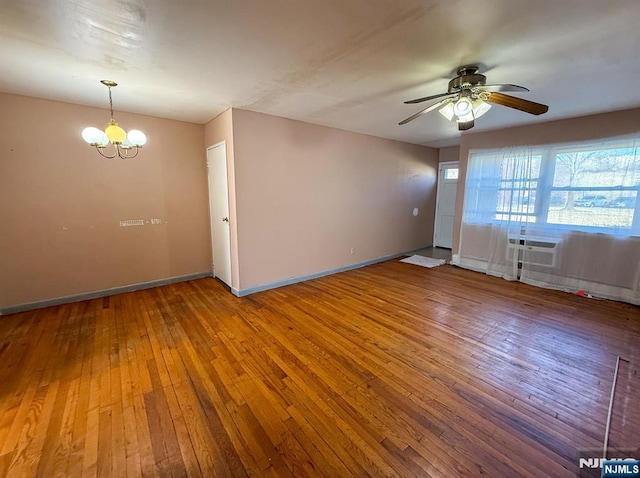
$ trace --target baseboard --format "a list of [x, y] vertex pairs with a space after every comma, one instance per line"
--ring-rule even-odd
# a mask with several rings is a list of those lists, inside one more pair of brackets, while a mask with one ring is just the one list
[[198, 273], [162, 279], [141, 283], [134, 284], [96, 291], [52, 299], [22, 304], [0, 308], [0, 316], [64, 304], [119, 294], [139, 290], [147, 289], [175, 283], [198, 279], [212, 276], [211, 272]]
[[370, 260], [365, 261], [336, 268], [306, 275], [289, 278], [281, 281], [277, 281], [265, 284], [242, 289], [231, 288], [231, 292], [238, 297], [246, 296], [251, 294], [310, 280], [334, 274], [367, 266], [404, 256], [411, 255], [430, 246], [424, 246], [413, 250], [401, 253], [389, 255]]
[[[211, 272], [198, 273], [117, 287], [103, 290], [33, 302], [0, 308], [0, 316], [12, 314], [42, 308], [98, 298], [129, 292], [157, 287], [174, 283], [203, 278], [212, 276]], [[230, 288], [231, 292], [238, 297], [242, 297], [255, 293], [318, 278], [367, 266], [404, 256], [411, 255], [430, 246], [428, 245], [401, 253], [389, 255], [320, 272], [290, 278], [265, 284], [242, 289]]]

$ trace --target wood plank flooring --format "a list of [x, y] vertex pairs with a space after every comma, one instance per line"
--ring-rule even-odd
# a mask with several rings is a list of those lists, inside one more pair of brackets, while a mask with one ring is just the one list
[[393, 261], [241, 298], [234, 297], [216, 279], [205, 279], [29, 312], [0, 318], [0, 476], [200, 477], [285, 476], [576, 476], [580, 450], [601, 451], [616, 357], [622, 356], [610, 439], [613, 446], [637, 451], [640, 443], [640, 308], [626, 304], [593, 300], [503, 280], [447, 266], [430, 269]]

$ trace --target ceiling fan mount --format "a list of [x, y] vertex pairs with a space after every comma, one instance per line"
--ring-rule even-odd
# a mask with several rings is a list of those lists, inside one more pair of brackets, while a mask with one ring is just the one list
[[458, 123], [459, 130], [467, 130], [473, 127], [476, 119], [488, 111], [492, 103], [516, 109], [528, 113], [536, 115], [545, 114], [549, 106], [501, 93], [505, 91], [514, 92], [529, 92], [527, 88], [512, 84], [500, 84], [486, 85], [486, 76], [480, 73], [478, 65], [465, 65], [458, 68], [456, 77], [449, 81], [447, 92], [412, 100], [405, 101], [405, 104], [415, 104], [440, 98], [444, 98], [400, 122], [399, 124], [403, 125], [424, 114], [439, 108], [441, 113], [450, 120]]
[[458, 68], [456, 77], [449, 81], [448, 88], [448, 93], [454, 93], [458, 92], [462, 89], [483, 86], [486, 84], [486, 76], [478, 73], [478, 67], [474, 65], [469, 65]]

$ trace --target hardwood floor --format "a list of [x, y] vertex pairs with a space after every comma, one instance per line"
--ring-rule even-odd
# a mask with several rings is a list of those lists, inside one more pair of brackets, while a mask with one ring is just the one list
[[575, 476], [580, 450], [591, 449], [588, 456], [600, 456], [616, 358], [619, 354], [630, 362], [620, 362], [610, 442], [627, 449], [640, 447], [640, 308], [625, 304], [593, 300], [505, 281], [446, 265], [432, 269], [391, 261], [357, 270], [236, 299], [216, 279], [205, 279], [8, 316], [0, 318], [0, 476], [236, 476]]

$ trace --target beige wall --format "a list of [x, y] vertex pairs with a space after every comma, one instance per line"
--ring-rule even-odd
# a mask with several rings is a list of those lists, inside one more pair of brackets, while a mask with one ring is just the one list
[[[231, 265], [232, 287], [237, 290], [239, 289], [239, 273], [237, 224], [236, 201], [235, 174], [235, 161], [233, 127], [233, 110], [229, 108], [205, 125], [204, 133], [205, 143], [205, 149], [224, 141], [226, 147], [229, 205], [229, 221], [230, 233]], [[215, 256], [212, 261], [215, 263]]]
[[439, 162], [453, 162], [459, 160], [460, 150], [460, 146], [451, 146], [453, 147], [439, 148]]
[[[432, 241], [433, 231], [438, 150], [246, 111], [233, 109], [233, 121], [240, 288], [245, 289], [346, 266], [430, 245]], [[413, 207], [419, 207], [420, 213], [416, 218], [412, 214]]]
[[[103, 126], [109, 117], [107, 110], [19, 96], [0, 94], [1, 159], [0, 166], [0, 309], [210, 271], [211, 262], [206, 161], [206, 148], [223, 140], [227, 142], [231, 227], [233, 288], [241, 290], [356, 264], [430, 245], [433, 232], [437, 150], [240, 110], [228, 110], [204, 126], [144, 116], [116, 112], [115, 117], [125, 129], [142, 129], [150, 139], [138, 158], [126, 161], [104, 159], [81, 140], [80, 131], [87, 125]], [[144, 219], [145, 226], [119, 227], [119, 220]], [[421, 211], [416, 218], [411, 213], [415, 206]], [[156, 226], [149, 222], [157, 217], [162, 222]]]
[[[233, 288], [239, 291], [380, 258], [429, 245], [433, 234], [437, 162], [461, 159], [461, 186], [464, 182], [469, 149], [573, 141], [632, 133], [640, 130], [640, 109], [624, 111], [462, 136], [461, 146], [437, 150], [241, 110], [227, 110], [205, 126], [117, 112], [115, 116], [125, 129], [142, 129], [150, 140], [136, 160], [104, 160], [78, 136], [84, 125], [102, 126], [108, 118], [108, 110], [12, 95], [0, 94], [0, 228], [0, 308], [210, 271], [211, 261], [205, 148], [226, 140], [229, 181]], [[457, 253], [464, 189], [458, 188], [453, 250]], [[144, 219], [145, 226], [119, 227], [119, 220]], [[411, 214], [414, 207], [421, 209], [418, 218]], [[161, 219], [161, 225], [151, 225], [151, 218]]]
[[[125, 129], [140, 129], [148, 135], [148, 143], [137, 158], [125, 161], [104, 159], [80, 137], [81, 130], [88, 125], [103, 127], [109, 118], [107, 110], [13, 95], [0, 94], [0, 278], [0, 308], [80, 294], [133, 284], [210, 271], [205, 153], [202, 144], [204, 126], [144, 116], [116, 112], [115, 117]], [[145, 226], [119, 227], [119, 220], [144, 219]], [[159, 226], [145, 223], [153, 218], [161, 219]]]
[[464, 197], [464, 185], [469, 150], [475, 149], [485, 149], [524, 145], [535, 145], [579, 141], [636, 133], [640, 132], [640, 108], [549, 122], [482, 133], [462, 135], [460, 150], [460, 169], [459, 184], [456, 200], [453, 251], [454, 254], [458, 252], [460, 230]]

